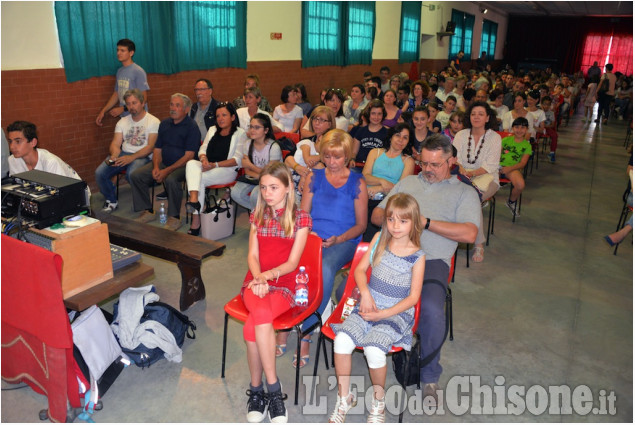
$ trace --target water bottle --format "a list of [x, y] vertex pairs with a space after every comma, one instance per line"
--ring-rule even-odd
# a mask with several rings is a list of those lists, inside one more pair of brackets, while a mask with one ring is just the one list
[[165, 208], [165, 204], [163, 201], [160, 206], [159, 213], [159, 220], [160, 224], [166, 224], [167, 222], [167, 213]]
[[350, 295], [347, 299], [345, 303], [344, 307], [342, 311], [341, 320], [343, 321], [351, 314], [355, 307], [359, 302], [361, 295], [358, 288], [356, 286]]
[[309, 278], [304, 266], [301, 266], [296, 276], [295, 297], [295, 302], [296, 306], [304, 307], [308, 306], [308, 286]]

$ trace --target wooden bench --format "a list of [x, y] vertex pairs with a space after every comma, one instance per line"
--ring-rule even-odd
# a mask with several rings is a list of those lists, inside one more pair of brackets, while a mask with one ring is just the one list
[[148, 255], [175, 262], [181, 272], [182, 282], [179, 305], [181, 311], [187, 310], [195, 301], [204, 299], [206, 294], [200, 271], [202, 260], [210, 256], [221, 256], [226, 246], [221, 243], [165, 229], [147, 224], [139, 223], [132, 220], [105, 213], [97, 212], [95, 217], [107, 224], [111, 243], [135, 250]]
[[129, 287], [138, 285], [146, 279], [154, 275], [154, 269], [150, 266], [141, 262], [138, 262], [124, 267], [114, 272], [114, 277], [106, 281], [91, 287], [71, 297], [64, 299], [64, 303], [67, 308], [78, 311], [82, 311], [91, 306], [99, 303], [113, 296], [118, 294]]

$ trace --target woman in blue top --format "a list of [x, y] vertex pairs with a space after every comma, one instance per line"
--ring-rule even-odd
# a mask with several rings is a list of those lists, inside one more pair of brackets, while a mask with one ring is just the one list
[[407, 123], [401, 123], [388, 130], [388, 138], [384, 148], [378, 148], [374, 149], [369, 153], [364, 167], [362, 173], [366, 181], [369, 198], [380, 192], [386, 195], [398, 181], [409, 175], [413, 175], [415, 164], [413, 158], [406, 154], [410, 136], [410, 129]]
[[[330, 301], [335, 275], [343, 266], [352, 260], [357, 246], [367, 225], [367, 208], [368, 198], [366, 184], [361, 174], [354, 172], [347, 167], [353, 155], [351, 136], [343, 130], [335, 129], [325, 134], [320, 145], [320, 157], [326, 168], [313, 170], [313, 174], [305, 183], [301, 204], [302, 209], [310, 213], [313, 220], [313, 230], [323, 241], [322, 259], [323, 299], [318, 311], [322, 313]], [[302, 369], [309, 361], [310, 338], [302, 339], [301, 357], [298, 363], [295, 358], [293, 363]], [[286, 350], [286, 342], [288, 332], [278, 334], [276, 356], [282, 356]], [[316, 318], [312, 316], [303, 323], [303, 329], [307, 329], [316, 324]]]
[[388, 137], [383, 148], [373, 149], [369, 154], [362, 172], [366, 182], [369, 200], [368, 207], [368, 225], [363, 237], [363, 241], [369, 241], [380, 228], [370, 223], [370, 218], [374, 209], [384, 197], [377, 194], [387, 195], [397, 182], [410, 175], [414, 175], [415, 161], [411, 156], [407, 155], [411, 132], [409, 125], [405, 123], [401, 123], [392, 128], [388, 129]]

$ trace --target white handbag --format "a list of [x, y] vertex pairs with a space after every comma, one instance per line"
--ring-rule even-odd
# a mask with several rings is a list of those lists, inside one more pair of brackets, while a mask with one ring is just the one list
[[229, 200], [222, 198], [217, 202], [215, 197], [211, 194], [210, 198], [213, 199], [213, 205], [206, 201], [206, 207], [200, 215], [201, 225], [201, 236], [206, 239], [213, 240], [219, 240], [233, 235], [235, 215], [235, 204]]

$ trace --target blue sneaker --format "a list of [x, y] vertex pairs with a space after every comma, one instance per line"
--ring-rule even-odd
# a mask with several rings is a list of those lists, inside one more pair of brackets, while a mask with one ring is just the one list
[[551, 152], [548, 154], [549, 158], [549, 159], [551, 163], [555, 163], [555, 152]]

